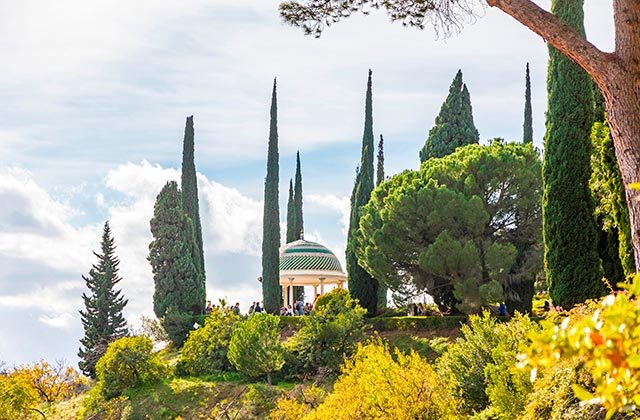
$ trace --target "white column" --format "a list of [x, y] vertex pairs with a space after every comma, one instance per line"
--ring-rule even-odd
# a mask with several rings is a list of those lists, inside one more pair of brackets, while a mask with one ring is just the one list
[[317, 291], [318, 287], [318, 285], [315, 285], [313, 286], [314, 288], [313, 300], [311, 301], [315, 300], [316, 297], [318, 293]]
[[287, 291], [287, 287], [289, 286], [283, 285], [281, 286], [282, 292], [282, 297], [283, 303], [286, 307]]
[[287, 304], [293, 305], [294, 301], [294, 288], [292, 284], [293, 282], [293, 278], [290, 278], [289, 281], [290, 281], [289, 290], [289, 303]]
[[320, 294], [323, 295], [324, 293], [324, 282], [325, 278], [319, 278], [320, 282]]

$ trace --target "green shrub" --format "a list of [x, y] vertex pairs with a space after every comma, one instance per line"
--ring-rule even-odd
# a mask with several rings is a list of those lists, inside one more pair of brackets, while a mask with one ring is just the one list
[[536, 323], [532, 322], [527, 316], [517, 315], [508, 322], [500, 322], [486, 312], [481, 316], [469, 316], [469, 324], [461, 327], [462, 336], [453, 343], [438, 360], [438, 369], [441, 375], [451, 382], [457, 396], [463, 400], [468, 413], [480, 412], [491, 405], [491, 411], [497, 414], [499, 418], [514, 418], [523, 410], [530, 387], [526, 373], [515, 369], [520, 346], [526, 345], [528, 333], [539, 328]]
[[23, 375], [18, 374], [14, 373], [6, 375], [0, 374], [0, 420], [10, 420], [22, 418], [29, 418], [25, 415], [39, 403], [38, 393]]
[[254, 378], [266, 375], [267, 382], [271, 384], [271, 374], [280, 370], [284, 364], [284, 349], [280, 341], [279, 326], [279, 317], [265, 313], [259, 313], [251, 316], [239, 324], [232, 334], [229, 345], [228, 354], [229, 361], [237, 368], [239, 372], [249, 377]]
[[288, 340], [287, 345], [290, 351], [290, 362], [293, 373], [308, 375], [318, 374], [321, 370], [331, 374], [337, 372], [345, 356], [350, 356], [355, 351], [358, 342], [364, 339], [364, 317], [367, 311], [361, 307], [350, 297], [349, 292], [343, 289], [335, 289], [335, 290], [319, 298], [311, 315], [304, 317], [304, 326], [292, 337]]
[[214, 374], [233, 369], [227, 357], [227, 353], [231, 336], [236, 325], [241, 318], [230, 310], [216, 308], [204, 320], [204, 325], [197, 329], [190, 332], [182, 350], [176, 369], [178, 375], [197, 375]]
[[110, 343], [103, 357], [98, 361], [96, 369], [99, 385], [105, 398], [109, 399], [121, 395], [125, 390], [153, 383], [159, 380], [168, 373], [168, 369], [157, 354], [153, 352], [152, 341], [146, 337], [124, 337]]
[[400, 317], [375, 317], [366, 321], [374, 329], [378, 331], [391, 331], [395, 330], [408, 331], [427, 331], [441, 329], [451, 329], [458, 328], [468, 320], [467, 316], [430, 316], [426, 317], [414, 316], [404, 316]]
[[271, 411], [275, 408], [275, 403], [277, 398], [281, 393], [276, 387], [263, 384], [250, 384], [242, 399], [242, 405], [245, 410], [257, 418], [263, 418]]
[[192, 330], [195, 322], [194, 317], [191, 313], [177, 311], [173, 306], [170, 306], [162, 318], [161, 323], [169, 338], [175, 347], [180, 347], [184, 342], [190, 330]]

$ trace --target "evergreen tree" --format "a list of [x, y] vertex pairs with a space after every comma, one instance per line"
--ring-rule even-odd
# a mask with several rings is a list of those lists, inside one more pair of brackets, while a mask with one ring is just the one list
[[277, 118], [276, 82], [274, 78], [270, 116], [270, 127], [267, 163], [267, 173], [265, 181], [263, 224], [262, 259], [262, 288], [264, 308], [267, 312], [274, 314], [278, 312], [281, 297], [279, 283], [279, 258], [280, 236], [279, 201], [278, 185], [279, 181], [279, 164]]
[[200, 271], [200, 275], [202, 283], [202, 300], [206, 300], [206, 286], [202, 232], [199, 211], [199, 204], [196, 173], [194, 158], [194, 129], [193, 116], [189, 116], [186, 120], [183, 148], [183, 154], [181, 184], [184, 211], [192, 220], [194, 227], [195, 236], [198, 248], [197, 257], [197, 265]]
[[289, 243], [294, 241], [298, 239], [296, 234], [295, 211], [293, 181], [294, 180], [290, 179], [289, 189], [289, 193], [287, 205], [287, 221], [286, 242]]
[[360, 164], [351, 198], [351, 208], [346, 255], [348, 282], [349, 291], [352, 297], [358, 300], [361, 306], [367, 310], [369, 316], [374, 316], [377, 310], [378, 294], [378, 282], [364, 269], [358, 263], [356, 252], [357, 243], [357, 234], [360, 220], [361, 208], [368, 203], [374, 187], [374, 145], [372, 99], [372, 72], [369, 70], [365, 104], [365, 120]]
[[[384, 135], [380, 134], [380, 140], [378, 146], [377, 162], [376, 179], [376, 186], [379, 186], [383, 182], [385, 178], [384, 169], [384, 141], [383, 136]], [[378, 308], [386, 308], [387, 304], [387, 300], [388, 288], [383, 282], [378, 282]]]
[[380, 134], [380, 140], [378, 144], [377, 162], [376, 179], [376, 186], [380, 185], [384, 181], [385, 177], [384, 168], [384, 141], [383, 136], [384, 135]]
[[[300, 157], [299, 150], [296, 156], [296, 166], [294, 190], [294, 206], [295, 234], [296, 240], [303, 238], [304, 227], [303, 210], [302, 185], [302, 181]], [[301, 298], [304, 294], [304, 286], [294, 286], [293, 292], [295, 299]]]
[[526, 64], [525, 97], [524, 119], [523, 130], [523, 142], [528, 143], [533, 142], [532, 108], [531, 99], [531, 89], [530, 76], [529, 63]]
[[474, 125], [470, 97], [467, 87], [463, 83], [461, 70], [459, 70], [456, 75], [450, 87], [448, 96], [442, 106], [440, 112], [435, 121], [435, 125], [430, 131], [424, 146], [420, 152], [420, 160], [424, 161], [432, 157], [442, 157], [455, 151], [455, 149], [462, 146], [479, 142], [479, 134]]
[[199, 250], [195, 236], [193, 222], [184, 211], [181, 193], [176, 182], [172, 181], [166, 184], [157, 197], [154, 209], [154, 215], [150, 222], [153, 239], [149, 246], [150, 252], [148, 258], [151, 265], [154, 279], [154, 293], [153, 298], [154, 312], [161, 322], [174, 345], [180, 346], [184, 341], [188, 332], [193, 324], [193, 316], [202, 313], [205, 305], [205, 298], [202, 275], [198, 267]]
[[82, 345], [77, 356], [80, 358], [79, 367], [84, 374], [92, 378], [96, 379], [96, 363], [105, 352], [109, 343], [128, 334], [126, 322], [122, 312], [127, 303], [120, 291], [113, 288], [122, 280], [118, 273], [119, 261], [115, 254], [115, 245], [108, 222], [106, 222], [103, 231], [101, 245], [101, 253], [93, 253], [98, 259], [98, 263], [93, 265], [87, 276], [82, 276], [90, 292], [89, 295], [83, 293], [83, 299], [86, 309], [80, 313], [85, 335], [80, 341]]
[[[547, 115], [543, 172], [544, 189], [543, 198], [543, 232], [545, 247], [545, 266], [550, 295], [554, 303], [567, 308], [591, 298], [599, 297], [605, 292], [600, 261], [597, 250], [597, 230], [594, 214], [594, 202], [589, 185], [591, 175], [590, 158], [591, 152], [590, 133], [593, 117], [591, 89], [591, 79], [579, 66], [550, 45], [549, 49], [548, 98], [549, 103]], [[553, 13], [584, 36], [583, 0], [553, 0], [551, 8]]]
[[296, 170], [295, 174], [294, 195], [295, 221], [297, 239], [301, 239], [304, 230], [303, 211], [302, 184], [301, 166], [300, 161], [300, 155], [297, 151], [296, 162]]

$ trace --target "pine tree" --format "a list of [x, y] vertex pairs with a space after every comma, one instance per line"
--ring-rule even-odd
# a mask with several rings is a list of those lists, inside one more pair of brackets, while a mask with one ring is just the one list
[[297, 240], [298, 238], [296, 234], [295, 211], [293, 181], [294, 180], [290, 179], [289, 189], [289, 193], [287, 205], [287, 221], [286, 242], [289, 243]]
[[459, 70], [456, 75], [450, 87], [448, 96], [442, 106], [440, 112], [435, 121], [435, 125], [430, 131], [424, 146], [420, 152], [420, 160], [424, 161], [432, 157], [442, 157], [454, 152], [456, 148], [469, 144], [479, 143], [479, 134], [474, 125], [470, 97], [467, 87], [463, 83], [461, 70]]
[[161, 322], [174, 345], [180, 346], [184, 341], [188, 332], [193, 324], [193, 316], [202, 313], [205, 305], [205, 297], [202, 278], [198, 265], [199, 250], [192, 220], [185, 214], [181, 193], [176, 182], [172, 181], [166, 184], [157, 197], [154, 209], [154, 215], [150, 222], [153, 239], [149, 246], [150, 252], [148, 258], [151, 265], [154, 279], [154, 293], [153, 298], [154, 312]]
[[357, 233], [359, 226], [361, 207], [368, 203], [374, 187], [374, 145], [372, 99], [372, 71], [369, 69], [365, 105], [365, 120], [360, 164], [351, 198], [351, 210], [346, 255], [348, 282], [349, 292], [354, 299], [358, 299], [361, 306], [367, 310], [369, 316], [373, 316], [377, 313], [378, 291], [378, 282], [372, 277], [358, 263], [356, 253]]
[[90, 292], [89, 295], [83, 293], [83, 299], [86, 309], [80, 313], [85, 335], [80, 341], [82, 345], [77, 356], [80, 358], [79, 367], [84, 374], [95, 379], [96, 375], [95, 367], [97, 362], [105, 352], [108, 344], [113, 341], [128, 334], [128, 329], [122, 312], [127, 303], [120, 291], [114, 288], [122, 279], [118, 273], [119, 261], [115, 254], [115, 245], [108, 222], [106, 222], [103, 231], [101, 245], [101, 253], [93, 253], [98, 259], [98, 263], [93, 265], [88, 276], [82, 276]]
[[525, 104], [524, 113], [523, 136], [523, 143], [529, 143], [533, 142], [532, 110], [531, 97], [531, 89], [530, 76], [529, 63], [526, 64], [525, 91]]
[[196, 173], [194, 158], [194, 129], [193, 116], [189, 116], [186, 120], [183, 148], [183, 154], [181, 184], [184, 211], [192, 220], [194, 227], [195, 236], [198, 248], [197, 259], [197, 265], [200, 271], [202, 283], [203, 301], [206, 299], [206, 284], [203, 245], [201, 223], [199, 213], [199, 204]]
[[[376, 177], [376, 186], [379, 186], [383, 182], [385, 178], [384, 169], [384, 141], [383, 136], [384, 135], [380, 134], [380, 140], [378, 144], [377, 164]], [[387, 297], [388, 287], [382, 282], [378, 282], [378, 308], [386, 308], [387, 304]]]
[[270, 127], [267, 162], [267, 173], [265, 181], [263, 224], [262, 259], [262, 288], [264, 308], [267, 312], [275, 314], [279, 311], [280, 296], [279, 277], [279, 258], [280, 236], [279, 201], [278, 185], [279, 181], [279, 164], [277, 118], [276, 82], [274, 78], [270, 116]]
[[[591, 173], [590, 160], [591, 151], [590, 134], [593, 117], [590, 77], [576, 64], [553, 47], [549, 47], [548, 99], [549, 103], [547, 115], [543, 172], [544, 189], [543, 196], [543, 232], [545, 247], [545, 266], [550, 295], [555, 304], [568, 308], [587, 299], [600, 296], [605, 292], [600, 261], [597, 250], [597, 230], [594, 214], [594, 202], [589, 186]], [[551, 10], [561, 19], [584, 35], [583, 0], [553, 0]]]

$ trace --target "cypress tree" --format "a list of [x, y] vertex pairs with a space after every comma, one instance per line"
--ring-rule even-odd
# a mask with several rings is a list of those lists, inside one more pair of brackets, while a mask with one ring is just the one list
[[183, 156], [182, 165], [181, 184], [183, 205], [185, 213], [190, 217], [193, 223], [196, 242], [198, 247], [197, 258], [197, 265], [200, 271], [202, 283], [202, 300], [206, 300], [206, 287], [203, 244], [201, 224], [199, 213], [199, 203], [197, 185], [196, 171], [194, 159], [194, 129], [193, 116], [189, 116], [186, 120], [185, 131], [183, 145]]
[[78, 353], [79, 360], [79, 367], [84, 374], [95, 379], [96, 375], [95, 367], [97, 362], [105, 352], [108, 344], [113, 341], [128, 334], [126, 322], [122, 312], [127, 303], [120, 291], [114, 288], [122, 279], [118, 273], [119, 261], [115, 254], [115, 245], [108, 222], [106, 222], [103, 229], [101, 245], [101, 253], [93, 252], [99, 262], [93, 265], [87, 276], [82, 277], [91, 293], [82, 295], [85, 307], [84, 311], [79, 311], [84, 330], [84, 337], [80, 340], [81, 346]]
[[266, 312], [274, 314], [279, 311], [280, 298], [279, 275], [280, 220], [279, 215], [279, 195], [278, 191], [279, 175], [279, 164], [277, 118], [276, 80], [274, 78], [270, 115], [270, 127], [267, 162], [267, 171], [265, 183], [263, 225], [262, 260], [262, 288], [264, 308]]
[[532, 110], [531, 97], [531, 89], [530, 76], [529, 63], [526, 64], [525, 91], [525, 104], [524, 113], [523, 136], [523, 143], [529, 143], [533, 142]]
[[456, 75], [450, 87], [448, 96], [442, 106], [439, 114], [435, 120], [435, 126], [430, 130], [428, 138], [420, 153], [420, 160], [424, 161], [432, 157], [442, 157], [455, 151], [455, 149], [462, 146], [479, 142], [479, 134], [474, 125], [470, 97], [467, 87], [463, 83], [461, 70], [459, 70]]
[[154, 215], [150, 222], [153, 239], [149, 246], [149, 254], [148, 259], [151, 265], [154, 278], [154, 293], [153, 298], [154, 312], [161, 322], [174, 345], [180, 346], [184, 341], [188, 332], [193, 324], [194, 315], [202, 314], [205, 304], [202, 275], [198, 267], [198, 258], [199, 252], [192, 220], [184, 212], [182, 196], [175, 180], [166, 184], [157, 197], [154, 209]]
[[[303, 238], [304, 227], [303, 210], [302, 185], [302, 181], [300, 157], [300, 154], [298, 150], [296, 157], [296, 166], [294, 190], [295, 231], [296, 240]], [[295, 299], [302, 297], [304, 294], [304, 286], [294, 286], [293, 292]]]
[[295, 217], [296, 233], [297, 239], [301, 239], [304, 230], [303, 211], [302, 184], [301, 166], [300, 161], [300, 155], [297, 151], [296, 164], [295, 180], [294, 189], [294, 199]]
[[296, 234], [295, 211], [293, 181], [294, 180], [290, 179], [289, 189], [289, 193], [287, 205], [287, 221], [286, 242], [289, 243], [294, 241], [298, 239]]
[[[384, 141], [383, 136], [384, 135], [380, 134], [380, 140], [378, 144], [377, 162], [376, 179], [376, 186], [379, 186], [383, 182], [385, 178], [384, 169]], [[386, 308], [387, 304], [387, 295], [388, 287], [382, 282], [378, 282], [378, 308]]]
[[384, 135], [380, 134], [380, 140], [378, 144], [377, 162], [376, 179], [376, 186], [380, 185], [384, 181], [385, 177], [384, 168], [384, 141], [383, 136]]
[[346, 254], [348, 285], [351, 296], [359, 301], [360, 305], [367, 310], [369, 316], [374, 316], [377, 310], [378, 296], [378, 282], [365, 270], [358, 264], [356, 252], [357, 233], [359, 226], [361, 208], [368, 203], [374, 187], [374, 146], [372, 100], [372, 73], [369, 69], [365, 105], [365, 120], [360, 164], [351, 198], [351, 209]]
[[[545, 266], [550, 295], [554, 303], [567, 308], [591, 298], [599, 297], [605, 292], [600, 261], [597, 250], [597, 230], [594, 214], [594, 202], [589, 186], [591, 173], [590, 160], [591, 151], [590, 134], [593, 116], [590, 77], [576, 64], [550, 45], [549, 49], [548, 98], [549, 104], [547, 114], [543, 171], [544, 190], [543, 195], [543, 232], [545, 248]], [[552, 13], [584, 35], [583, 0], [552, 0]]]

